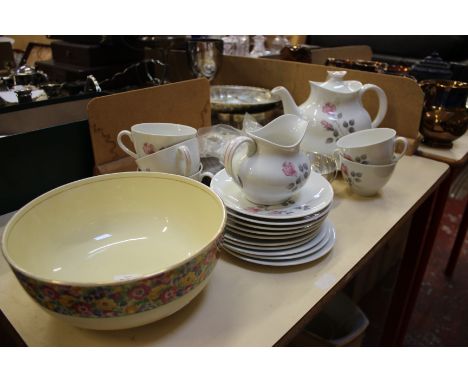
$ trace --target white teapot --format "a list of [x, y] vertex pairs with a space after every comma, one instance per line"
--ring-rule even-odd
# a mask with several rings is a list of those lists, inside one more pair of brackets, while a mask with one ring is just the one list
[[[297, 106], [287, 89], [281, 86], [274, 88], [271, 93], [281, 98], [285, 114], [293, 114], [309, 121], [307, 132], [302, 142], [301, 149], [306, 152], [317, 152], [331, 155], [336, 148], [336, 142], [340, 137], [356, 131], [378, 127], [384, 118], [387, 110], [387, 98], [383, 90], [378, 86], [371, 84], [362, 85], [360, 81], [343, 81], [347, 71], [328, 71], [328, 78], [324, 83], [309, 81], [311, 90], [308, 98], [302, 105]], [[369, 90], [375, 91], [379, 100], [379, 110], [373, 122], [363, 106], [362, 101], [363, 94]]]
[[[284, 114], [264, 126], [254, 130], [246, 131], [246, 136], [240, 136], [231, 141], [225, 150], [224, 165], [227, 173], [231, 176], [233, 181], [239, 185], [246, 196], [251, 202], [263, 205], [269, 205], [281, 203], [286, 201], [304, 186], [310, 174], [311, 168], [310, 160], [304, 153], [300, 152], [300, 145], [306, 131], [308, 122], [294, 115]], [[247, 154], [240, 157], [236, 153], [243, 143], [247, 143]]]

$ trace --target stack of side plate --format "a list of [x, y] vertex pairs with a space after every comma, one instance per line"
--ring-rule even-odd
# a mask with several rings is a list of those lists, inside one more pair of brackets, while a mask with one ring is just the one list
[[335, 231], [332, 223], [327, 218], [333, 199], [333, 190], [329, 182], [320, 175], [312, 172], [306, 184], [288, 201], [280, 205], [266, 206], [253, 203], [247, 199], [241, 189], [223, 169], [215, 175], [211, 182], [211, 187], [222, 199], [226, 207], [228, 217], [223, 242], [224, 249], [230, 254], [249, 262], [266, 265], [279, 266], [286, 266], [306, 263], [317, 259], [327, 254], [332, 248], [335, 242]]

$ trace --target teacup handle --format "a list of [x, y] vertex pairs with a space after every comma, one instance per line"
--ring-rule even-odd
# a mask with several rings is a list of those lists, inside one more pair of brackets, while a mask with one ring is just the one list
[[365, 84], [361, 89], [359, 93], [361, 102], [362, 104], [362, 98], [365, 92], [371, 90], [377, 94], [379, 102], [379, 108], [377, 114], [375, 118], [371, 123], [371, 128], [375, 128], [379, 126], [383, 120], [386, 114], [388, 105], [387, 98], [385, 92], [379, 87], [375, 85], [371, 84]]
[[126, 153], [135, 159], [139, 159], [138, 158], [137, 154], [130, 150], [123, 144], [122, 139], [123, 136], [127, 135], [133, 143], [133, 141], [132, 136], [130, 131], [126, 130], [123, 130], [119, 132], [117, 136], [117, 142], [120, 148]]
[[191, 156], [190, 151], [186, 146], [179, 146], [177, 150], [177, 154], [182, 156], [184, 165], [184, 171], [182, 171], [181, 166], [178, 166], [178, 172], [182, 174], [184, 176], [190, 176], [190, 170], [192, 166], [192, 160]]
[[248, 142], [248, 149], [247, 156], [249, 157], [253, 155], [256, 151], [256, 145], [254, 140], [249, 137], [241, 136], [237, 137], [229, 143], [226, 149], [224, 157], [224, 166], [228, 174], [232, 177], [234, 181], [242, 187], [239, 183], [236, 176], [234, 174], [232, 167], [232, 162], [235, 154], [239, 147], [244, 143]]
[[408, 145], [408, 142], [406, 138], [402, 137], [397, 137], [395, 140], [395, 149], [397, 146], [399, 141], [400, 142], [401, 142], [403, 148], [400, 153], [398, 153], [394, 152], [394, 154], [397, 162], [405, 153], [406, 153]]

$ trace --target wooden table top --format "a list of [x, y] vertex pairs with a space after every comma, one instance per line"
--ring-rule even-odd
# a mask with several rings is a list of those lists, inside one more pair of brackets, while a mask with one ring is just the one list
[[460, 166], [464, 164], [468, 158], [468, 134], [464, 134], [464, 135], [453, 142], [453, 147], [449, 149], [443, 148], [437, 148], [428, 146], [421, 143], [417, 150], [418, 155], [431, 159], [441, 161], [450, 165]]
[[[3, 257], [0, 255], [0, 308], [27, 345], [32, 346], [270, 346], [275, 344], [297, 324], [304, 315], [320, 305], [325, 298], [333, 294], [340, 282], [359, 270], [359, 265], [366, 257], [371, 256], [392, 230], [416, 209], [424, 198], [441, 180], [449, 168], [446, 164], [415, 156], [401, 158], [391, 179], [378, 196], [369, 198], [355, 196], [348, 191], [344, 181], [339, 179], [332, 183], [335, 193], [334, 204], [329, 217], [336, 229], [337, 240], [334, 248], [327, 256], [313, 263], [285, 268], [277, 268], [248, 264], [223, 253], [205, 290], [183, 309], [171, 316], [155, 323], [134, 329], [107, 332], [79, 329], [53, 318], [35, 304], [18, 283]], [[12, 214], [0, 217], [0, 233]]]

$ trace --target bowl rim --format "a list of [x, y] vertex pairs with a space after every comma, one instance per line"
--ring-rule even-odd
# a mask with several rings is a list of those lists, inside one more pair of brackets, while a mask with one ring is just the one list
[[[19, 209], [8, 222], [4, 230], [2, 237], [2, 252], [4, 257], [7, 262], [14, 270], [19, 272], [31, 279], [56, 285], [84, 287], [99, 287], [123, 285], [128, 283], [146, 280], [175, 269], [192, 260], [211, 247], [221, 236], [224, 230], [226, 224], [227, 216], [226, 209], [220, 197], [208, 187], [200, 182], [183, 176], [159, 172], [138, 172], [123, 172], [93, 176], [74, 181], [55, 188], [37, 197]], [[174, 264], [163, 269], [126, 280], [121, 280], [106, 282], [84, 282], [55, 280], [35, 275], [19, 266], [11, 257], [7, 248], [8, 237], [15, 225], [26, 213], [39, 204], [53, 196], [82, 185], [121, 178], [144, 178], [166, 179], [173, 180], [189, 184], [206, 192], [219, 204], [222, 210], [222, 221], [216, 232], [206, 245], [195, 252], [190, 256]]]

